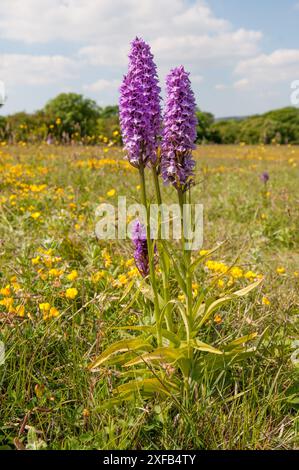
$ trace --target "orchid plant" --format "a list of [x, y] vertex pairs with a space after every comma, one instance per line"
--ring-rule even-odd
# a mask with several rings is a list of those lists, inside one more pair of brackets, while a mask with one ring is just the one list
[[[218, 298], [207, 297], [207, 289], [202, 289], [194, 299], [192, 285], [198, 266], [212, 251], [203, 255], [193, 253], [188, 249], [184, 237], [184, 224], [183, 209], [185, 204], [191, 204], [191, 196], [194, 177], [195, 162], [192, 157], [196, 136], [196, 104], [189, 77], [183, 66], [172, 69], [166, 79], [166, 103], [162, 117], [160, 90], [156, 67], [149, 45], [137, 37], [132, 43], [129, 59], [128, 72], [124, 78], [120, 91], [120, 119], [124, 144], [128, 160], [139, 172], [142, 202], [146, 210], [146, 220], [144, 226], [139, 220], [135, 223], [133, 237], [135, 263], [142, 277], [137, 293], [153, 305], [153, 314], [150, 324], [146, 318], [143, 324], [118, 327], [126, 337], [112, 344], [89, 366], [94, 371], [104, 364], [122, 366], [122, 376], [127, 379], [115, 389], [116, 400], [130, 400], [137, 394], [146, 397], [156, 394], [174, 396], [177, 401], [182, 396], [184, 403], [191, 398], [195, 384], [200, 381], [204, 370], [216, 371], [254, 353], [254, 347], [246, 344], [256, 338], [256, 332], [237, 339], [221, 347], [205, 342], [205, 328], [214, 313], [225, 304], [247, 294], [259, 284], [261, 279], [243, 289]], [[163, 204], [160, 177], [164, 184], [172, 186], [181, 210], [181, 249], [174, 242], [162, 240], [160, 219], [157, 239], [153, 240], [150, 223], [150, 207], [145, 175], [145, 171], [151, 171], [158, 205]], [[173, 297], [173, 278], [184, 295], [184, 301]], [[162, 282], [157, 275], [158, 265], [162, 275]]]

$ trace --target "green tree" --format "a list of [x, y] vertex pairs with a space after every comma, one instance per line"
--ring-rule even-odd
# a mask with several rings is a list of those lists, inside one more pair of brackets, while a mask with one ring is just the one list
[[198, 120], [197, 131], [197, 142], [202, 142], [209, 141], [210, 139], [210, 135], [211, 127], [214, 122], [214, 117], [212, 113], [207, 112], [197, 111], [196, 114]]
[[65, 134], [71, 137], [77, 136], [84, 137], [92, 134], [96, 131], [97, 119], [100, 117], [101, 109], [93, 100], [86, 98], [79, 94], [73, 93], [62, 93], [55, 98], [49, 101], [45, 107], [44, 111], [48, 118], [49, 124], [52, 128], [52, 132], [56, 137], [61, 137]]
[[101, 109], [100, 116], [100, 118], [104, 119], [111, 118], [118, 118], [119, 114], [119, 107], [116, 105], [112, 106], [106, 106], [106, 107]]
[[239, 132], [240, 124], [238, 121], [231, 119], [233, 120], [222, 120], [214, 123], [211, 127], [210, 132], [211, 140], [216, 143], [231, 144], [237, 143], [239, 140]]

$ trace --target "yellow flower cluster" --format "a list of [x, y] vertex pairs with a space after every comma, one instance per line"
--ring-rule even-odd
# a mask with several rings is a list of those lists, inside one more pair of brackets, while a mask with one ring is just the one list
[[62, 276], [64, 272], [64, 268], [58, 268], [57, 265], [62, 262], [62, 257], [53, 255], [53, 249], [51, 248], [47, 250], [41, 247], [37, 251], [37, 256], [31, 258], [31, 262], [32, 266], [38, 267], [37, 273], [41, 279], [45, 280], [49, 278], [58, 278]]
[[43, 315], [43, 320], [48, 320], [59, 316], [59, 312], [55, 307], [50, 305], [50, 303], [46, 303], [41, 303], [39, 304], [39, 308], [41, 312]]
[[104, 249], [102, 252], [102, 257], [104, 262], [104, 266], [105, 268], [109, 268], [110, 267], [112, 262], [110, 254], [108, 253], [107, 249]]
[[16, 316], [23, 317], [25, 316], [25, 308], [24, 304], [15, 304], [15, 300], [13, 295], [18, 293], [21, 289], [21, 288], [15, 276], [10, 279], [12, 284], [8, 284], [0, 289], [0, 295], [3, 297], [0, 301], [0, 305], [4, 307], [7, 313], [11, 314], [15, 314]]
[[[252, 281], [262, 278], [263, 276], [252, 271], [246, 271], [237, 266], [230, 267], [224, 263], [212, 260], [208, 260], [205, 264], [207, 270], [216, 274], [230, 276], [232, 284], [234, 280], [242, 279], [243, 278]], [[220, 283], [220, 287], [222, 286]]]
[[119, 171], [121, 169], [128, 171], [133, 171], [134, 169], [133, 168], [128, 161], [109, 158], [104, 158], [100, 159], [92, 158], [93, 159], [83, 160], [79, 160], [74, 164], [76, 167], [83, 168], [96, 169], [109, 168], [109, 170], [115, 170], [115, 172]]
[[78, 294], [78, 290], [75, 288], [69, 288], [67, 289], [66, 289], [65, 293], [65, 297], [72, 300], [76, 298]]

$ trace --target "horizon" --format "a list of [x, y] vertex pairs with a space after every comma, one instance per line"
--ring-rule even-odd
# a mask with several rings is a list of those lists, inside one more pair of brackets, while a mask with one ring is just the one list
[[[198, 104], [197, 107], [200, 112], [209, 113], [213, 114], [215, 121], [223, 120], [236, 119], [244, 119], [255, 116], [266, 114], [273, 111], [277, 111], [288, 107], [296, 109], [298, 107], [290, 103], [289, 105], [279, 108], [272, 108], [260, 113], [255, 113], [244, 115], [246, 114], [240, 115], [231, 115], [215, 116], [210, 110], [199, 108]], [[0, 106], [0, 116], [7, 117], [15, 114], [24, 113], [31, 115], [43, 110], [47, 103], [53, 99], [57, 96], [50, 97], [40, 108], [36, 109], [31, 112], [29, 112], [23, 109], [18, 110], [12, 113], [2, 113], [1, 111], [5, 110], [5, 105]], [[101, 105], [93, 98], [92, 98], [101, 109], [105, 109], [107, 107], [111, 107], [118, 106], [118, 103], [109, 104]], [[86, 98], [90, 98], [82, 93], [78, 93]], [[71, 93], [77, 94], [75, 91]]]

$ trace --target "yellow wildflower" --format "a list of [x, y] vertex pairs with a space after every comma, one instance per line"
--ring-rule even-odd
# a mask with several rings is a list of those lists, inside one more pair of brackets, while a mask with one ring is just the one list
[[138, 276], [139, 274], [138, 268], [134, 267], [136, 268], [132, 268], [130, 271], [129, 270], [127, 274], [129, 278], [132, 278]]
[[126, 275], [123, 274], [118, 276], [118, 280], [119, 282], [122, 286], [127, 284], [128, 283], [128, 279]]
[[233, 267], [230, 271], [231, 276], [235, 279], [241, 278], [243, 275], [243, 270], [238, 267]]
[[105, 271], [99, 271], [93, 274], [92, 275], [91, 279], [93, 283], [97, 283], [102, 279], [103, 279], [105, 275]]
[[116, 190], [114, 189], [112, 189], [108, 191], [107, 194], [108, 197], [112, 197], [116, 194]]
[[46, 312], [50, 311], [51, 305], [48, 303], [41, 303], [40, 305], [39, 303], [39, 308], [42, 312]]
[[67, 275], [67, 279], [71, 281], [73, 281], [77, 279], [78, 278], [78, 274], [77, 270], [72, 270], [70, 274]]
[[6, 307], [8, 309], [10, 309], [12, 307], [14, 300], [14, 299], [10, 297], [6, 297], [0, 301], [0, 305], [2, 305]]
[[104, 264], [107, 269], [111, 264], [112, 262], [111, 257], [107, 251], [106, 248], [104, 251], [103, 249], [102, 256], [104, 260]]
[[283, 267], [278, 267], [276, 271], [278, 275], [279, 274], [284, 274], [285, 272], [285, 268]]
[[24, 317], [25, 313], [25, 309], [24, 305], [18, 305], [17, 307], [16, 305], [15, 312], [19, 317]]
[[53, 268], [49, 270], [49, 276], [52, 277], [57, 277], [61, 276], [62, 273], [63, 275], [63, 271], [56, 268]]
[[0, 294], [4, 296], [5, 297], [9, 297], [11, 294], [11, 290], [10, 285], [8, 285], [5, 287], [0, 289]]
[[51, 317], [55, 317], [59, 316], [59, 312], [55, 307], [51, 307], [50, 309], [49, 316]]
[[31, 217], [36, 220], [37, 219], [41, 216], [41, 213], [39, 212], [33, 212], [35, 213], [31, 213]]
[[256, 273], [252, 271], [247, 271], [249, 272], [246, 272], [244, 276], [246, 279], [253, 280], [257, 277], [257, 274]]
[[134, 258], [131, 258], [125, 262], [125, 266], [128, 267], [132, 266], [133, 264], [134, 266]]
[[78, 294], [78, 290], [75, 288], [68, 288], [65, 293], [66, 298], [73, 299], [75, 299]]
[[271, 302], [265, 295], [262, 299], [262, 304], [268, 306], [272, 303]]

